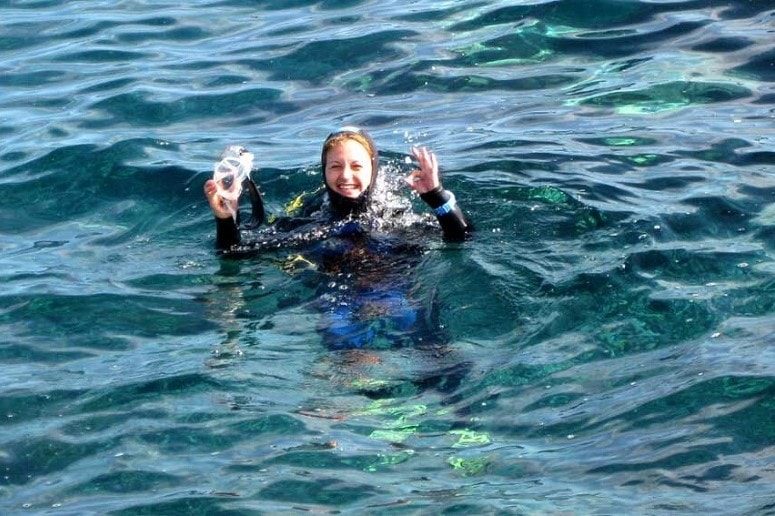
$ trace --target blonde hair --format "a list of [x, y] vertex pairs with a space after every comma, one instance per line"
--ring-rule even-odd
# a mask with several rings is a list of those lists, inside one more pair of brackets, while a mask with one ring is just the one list
[[372, 159], [373, 163], [376, 155], [376, 149], [372, 141], [367, 137], [357, 132], [344, 131], [344, 132], [337, 133], [330, 137], [324, 142], [321, 160], [324, 172], [325, 169], [328, 151], [340, 144], [348, 140], [354, 141], [360, 144], [365, 148]]

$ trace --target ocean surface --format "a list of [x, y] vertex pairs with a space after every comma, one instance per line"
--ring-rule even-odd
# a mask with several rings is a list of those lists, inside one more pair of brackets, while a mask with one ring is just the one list
[[[771, 0], [338, 1], [324, 0], [123, 1], [0, 0], [0, 496], [2, 514], [271, 514], [275, 513], [420, 514], [775, 514], [775, 3]], [[382, 151], [382, 174], [400, 174], [411, 145], [425, 145], [437, 151], [444, 181], [476, 226], [474, 238], [462, 244], [446, 243], [434, 232], [418, 241], [424, 252], [390, 271], [416, 301], [434, 307], [436, 349], [388, 342], [356, 352], [332, 350], [323, 343], [319, 289], [337, 289], [337, 278], [290, 261], [282, 250], [239, 260], [222, 259], [214, 250], [215, 226], [201, 189], [225, 145], [243, 144], [257, 156], [254, 174], [272, 211], [320, 184], [319, 146], [327, 134], [344, 124], [368, 128]]]

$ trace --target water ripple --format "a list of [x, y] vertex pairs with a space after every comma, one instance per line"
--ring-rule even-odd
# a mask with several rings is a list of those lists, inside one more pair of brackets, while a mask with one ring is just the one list
[[[0, 197], [0, 313], [2, 380], [0, 400], [0, 504], [7, 512], [136, 513], [339, 511], [351, 512], [604, 513], [718, 512], [722, 506], [744, 513], [771, 513], [773, 439], [775, 252], [772, 4], [760, 1], [617, 2], [612, 0], [420, 2], [215, 0], [193, 7], [175, 2], [85, 2], [0, 0], [4, 23], [0, 41]], [[475, 239], [457, 246], [431, 237], [421, 258], [381, 272], [406, 282], [434, 331], [423, 345], [329, 352], [321, 341], [320, 295], [355, 284], [278, 253], [241, 260], [220, 260], [212, 248], [214, 228], [200, 190], [225, 144], [246, 144], [257, 157], [256, 178], [272, 212], [280, 212], [298, 193], [319, 187], [319, 144], [328, 132], [345, 123], [367, 125], [380, 147], [385, 176], [401, 174], [409, 145], [430, 145], [440, 156], [443, 178], [477, 226]]]

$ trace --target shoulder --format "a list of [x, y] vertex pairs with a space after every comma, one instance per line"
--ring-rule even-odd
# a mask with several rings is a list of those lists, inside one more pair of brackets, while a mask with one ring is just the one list
[[326, 198], [326, 194], [325, 187], [321, 187], [316, 190], [303, 192], [284, 205], [282, 216], [291, 217], [307, 217], [322, 210], [324, 206]]

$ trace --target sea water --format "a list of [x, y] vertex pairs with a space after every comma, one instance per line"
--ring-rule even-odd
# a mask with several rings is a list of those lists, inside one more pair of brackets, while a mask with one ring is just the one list
[[[241, 514], [315, 512], [427, 514], [432, 513], [707, 513], [764, 514], [774, 511], [775, 429], [775, 238], [773, 4], [768, 1], [457, 1], [214, 1], [196, 2], [9, 0], [0, 2], [0, 282], [0, 422], [0, 507], [4, 514]], [[328, 350], [320, 336], [319, 292], [339, 285], [292, 252], [225, 261], [213, 251], [214, 223], [201, 189], [224, 146], [243, 144], [255, 154], [254, 175], [271, 213], [320, 184], [319, 151], [325, 135], [343, 125], [367, 127], [380, 148], [384, 170], [403, 170], [411, 145], [431, 146], [439, 156], [443, 180], [477, 228], [473, 240], [451, 245], [432, 232], [419, 259], [396, 265], [413, 298], [435, 309], [442, 348], [384, 346], [355, 352]], [[420, 218], [425, 207], [411, 199]]]

